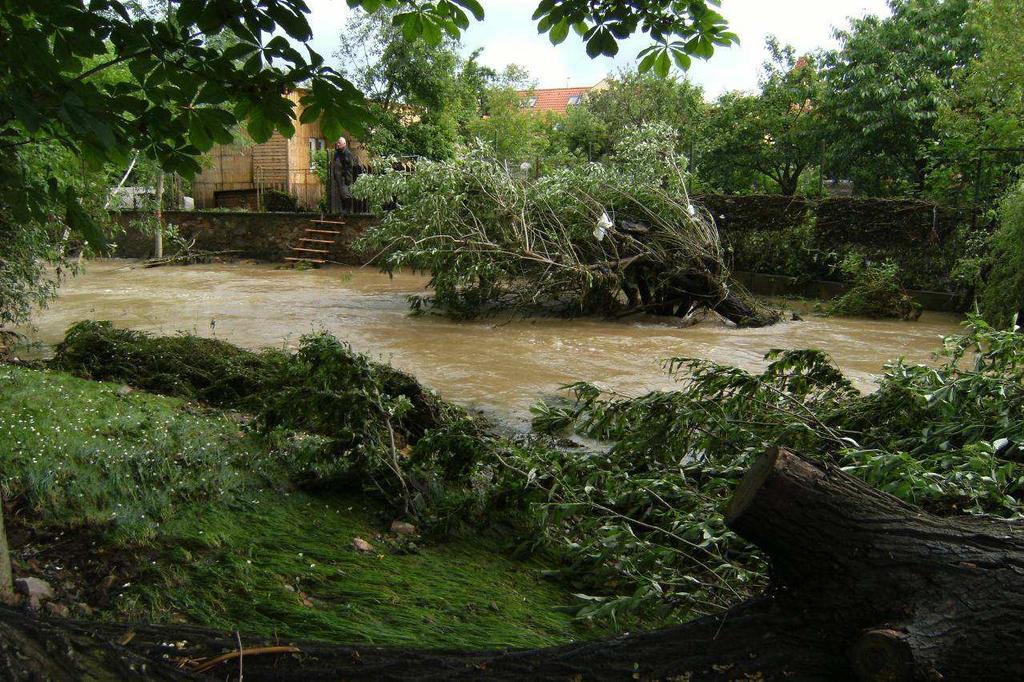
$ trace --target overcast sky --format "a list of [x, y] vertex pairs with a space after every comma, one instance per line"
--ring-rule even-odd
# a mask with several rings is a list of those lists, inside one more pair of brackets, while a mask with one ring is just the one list
[[[709, 98], [730, 90], [755, 88], [761, 63], [766, 59], [764, 44], [766, 35], [775, 34], [784, 43], [793, 44], [800, 52], [833, 45], [832, 28], [847, 26], [848, 17], [866, 14], [889, 14], [886, 0], [723, 0], [721, 11], [741, 40], [741, 45], [725, 49], [719, 48], [709, 62], [695, 60], [688, 77], [703, 86]], [[561, 46], [552, 46], [546, 36], [539, 36], [531, 16], [538, 0], [481, 0], [487, 13], [484, 21], [473, 25], [463, 36], [464, 52], [483, 47], [481, 62], [500, 69], [511, 62], [525, 66], [541, 87], [563, 87], [567, 85], [592, 85], [620, 67], [632, 67], [635, 55], [648, 44], [643, 37], [635, 37], [621, 44], [618, 58], [588, 59], [581, 40], [572, 32]], [[306, 0], [312, 11], [310, 22], [314, 32], [313, 47], [331, 59], [349, 12], [345, 0]]]

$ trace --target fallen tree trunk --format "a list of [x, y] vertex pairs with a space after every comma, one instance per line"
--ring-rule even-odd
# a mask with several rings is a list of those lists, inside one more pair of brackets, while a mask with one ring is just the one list
[[665, 630], [536, 650], [476, 652], [419, 651], [395, 648], [298, 642], [299, 653], [261, 653], [248, 647], [283, 644], [196, 628], [40, 621], [0, 608], [0, 662], [10, 679], [81, 679], [80, 670], [102, 671], [112, 678], [173, 679], [208, 665], [216, 656], [241, 648], [241, 653], [205, 669], [219, 679], [242, 677], [248, 680], [316, 680], [361, 679], [724, 680], [801, 679], [924, 680], [1019, 679], [1024, 677], [1024, 530], [1020, 524], [979, 519], [934, 517], [870, 487], [834, 467], [815, 464], [775, 448], [759, 459], [737, 489], [728, 511], [728, 524], [771, 556], [774, 581], [767, 595], [723, 613]]

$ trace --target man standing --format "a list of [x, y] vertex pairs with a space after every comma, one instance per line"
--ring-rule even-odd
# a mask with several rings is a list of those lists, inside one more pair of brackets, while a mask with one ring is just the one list
[[350, 189], [357, 176], [357, 164], [345, 138], [341, 137], [336, 141], [335, 150], [329, 169], [329, 184], [330, 188], [329, 209], [331, 213], [345, 213], [351, 211], [353, 198]]

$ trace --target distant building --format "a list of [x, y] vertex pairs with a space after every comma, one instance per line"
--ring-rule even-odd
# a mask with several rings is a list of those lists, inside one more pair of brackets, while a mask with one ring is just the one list
[[[305, 91], [298, 90], [288, 96], [295, 103], [296, 133], [289, 139], [276, 132], [267, 142], [256, 144], [215, 145], [206, 156], [210, 163], [193, 180], [193, 191], [196, 208], [245, 208], [255, 210], [266, 206], [262, 200], [264, 191], [273, 190], [293, 196], [299, 209], [316, 210], [323, 194], [314, 163], [314, 153], [319, 150], [332, 149], [335, 141], [325, 139], [318, 121], [302, 124], [297, 121], [302, 109], [299, 100]], [[367, 154], [361, 144], [346, 133], [353, 152], [362, 163], [366, 162]]]
[[540, 112], [552, 112], [565, 115], [570, 107], [582, 103], [588, 93], [608, 88], [605, 79], [597, 84], [592, 86], [557, 88], [549, 88], [517, 91], [520, 101], [520, 106], [525, 110]]

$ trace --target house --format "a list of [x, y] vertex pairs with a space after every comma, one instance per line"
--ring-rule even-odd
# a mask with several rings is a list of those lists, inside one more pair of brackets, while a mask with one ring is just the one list
[[518, 91], [522, 109], [539, 112], [553, 112], [559, 114], [566, 114], [569, 107], [580, 104], [588, 93], [605, 89], [609, 86], [604, 79], [593, 86], [535, 89]]
[[[316, 210], [324, 192], [316, 172], [314, 152], [333, 147], [333, 142], [325, 139], [318, 121], [302, 124], [297, 121], [301, 111], [299, 100], [304, 93], [300, 90], [288, 95], [295, 104], [296, 132], [291, 138], [286, 138], [275, 132], [267, 142], [256, 144], [236, 143], [228, 145], [215, 145], [207, 155], [208, 163], [193, 180], [193, 192], [196, 208], [246, 208], [254, 211], [266, 207], [265, 197], [268, 190], [274, 190], [294, 197], [299, 209]], [[346, 135], [353, 152], [362, 164], [367, 162], [367, 152], [359, 142]]]

